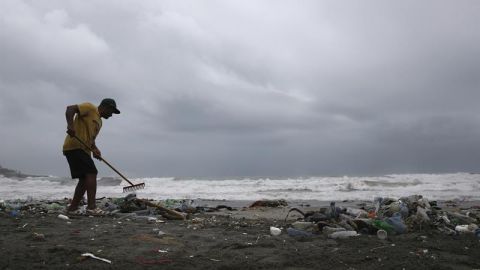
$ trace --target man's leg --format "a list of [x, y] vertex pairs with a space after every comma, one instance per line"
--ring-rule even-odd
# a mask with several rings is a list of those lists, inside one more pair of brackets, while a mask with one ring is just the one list
[[96, 197], [96, 193], [97, 183], [96, 179], [97, 175], [95, 174], [86, 174], [85, 179], [85, 185], [87, 193], [88, 205], [87, 209], [95, 209], [96, 207], [96, 200], [95, 202]]
[[80, 177], [79, 180], [75, 189], [74, 197], [73, 198], [69, 208], [68, 207], [68, 211], [74, 211], [78, 209], [79, 205], [80, 202], [84, 195], [86, 191], [86, 187], [85, 182], [86, 182], [84, 177]]

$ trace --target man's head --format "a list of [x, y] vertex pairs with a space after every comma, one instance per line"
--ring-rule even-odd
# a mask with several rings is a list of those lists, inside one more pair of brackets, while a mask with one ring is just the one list
[[100, 116], [106, 119], [107, 119], [113, 115], [111, 114], [120, 114], [120, 112], [117, 108], [115, 100], [110, 98], [106, 98], [102, 100], [98, 108], [99, 108], [99, 110]]

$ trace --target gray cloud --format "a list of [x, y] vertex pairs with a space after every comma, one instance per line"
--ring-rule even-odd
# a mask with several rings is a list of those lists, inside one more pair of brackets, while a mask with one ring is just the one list
[[[382, 1], [302, 1], [259, 1], [252, 3], [233, 1], [188, 2], [168, 1], [105, 1], [97, 2], [0, 0], [0, 137], [0, 164], [29, 172], [68, 175], [67, 165], [60, 151], [65, 133], [64, 109], [67, 105], [89, 101], [98, 104], [103, 97], [114, 97], [123, 113], [106, 121], [97, 142], [107, 159], [132, 176], [219, 176], [361, 174], [409, 172], [477, 172], [480, 110], [476, 104], [480, 97], [480, 35], [478, 31], [480, 4], [476, 1], [404, 1], [395, 3]], [[99, 163], [101, 174], [114, 174]]]

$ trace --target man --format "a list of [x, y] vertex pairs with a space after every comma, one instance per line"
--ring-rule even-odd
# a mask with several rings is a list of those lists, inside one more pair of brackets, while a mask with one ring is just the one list
[[[66, 110], [67, 132], [68, 134], [65, 139], [63, 147], [63, 152], [69, 164], [72, 179], [79, 178], [72, 201], [66, 211], [73, 212], [78, 211], [79, 203], [87, 191], [87, 213], [93, 215], [101, 215], [106, 213], [96, 206], [95, 200], [96, 198], [96, 189], [97, 185], [96, 178], [98, 172], [91, 157], [91, 149], [95, 158], [101, 160], [101, 153], [95, 143], [95, 140], [102, 126], [102, 118], [106, 119], [110, 118], [113, 114], [119, 114], [120, 112], [117, 108], [116, 103], [113, 99], [104, 98], [98, 107], [90, 103], [85, 103], [68, 106]], [[79, 139], [91, 148], [89, 149], [79, 141]]]

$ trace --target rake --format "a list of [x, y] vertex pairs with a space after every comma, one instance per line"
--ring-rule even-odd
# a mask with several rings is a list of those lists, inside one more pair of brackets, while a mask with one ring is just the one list
[[[130, 192], [141, 189], [145, 188], [145, 183], [135, 184], [134, 184], [129, 180], [122, 174], [109, 163], [103, 157], [98, 158], [106, 164], [121, 177], [130, 184], [130, 186], [124, 187], [123, 190], [124, 194], [126, 192]], [[75, 138], [90, 151], [93, 152], [92, 148], [75, 135], [73, 137]]]

